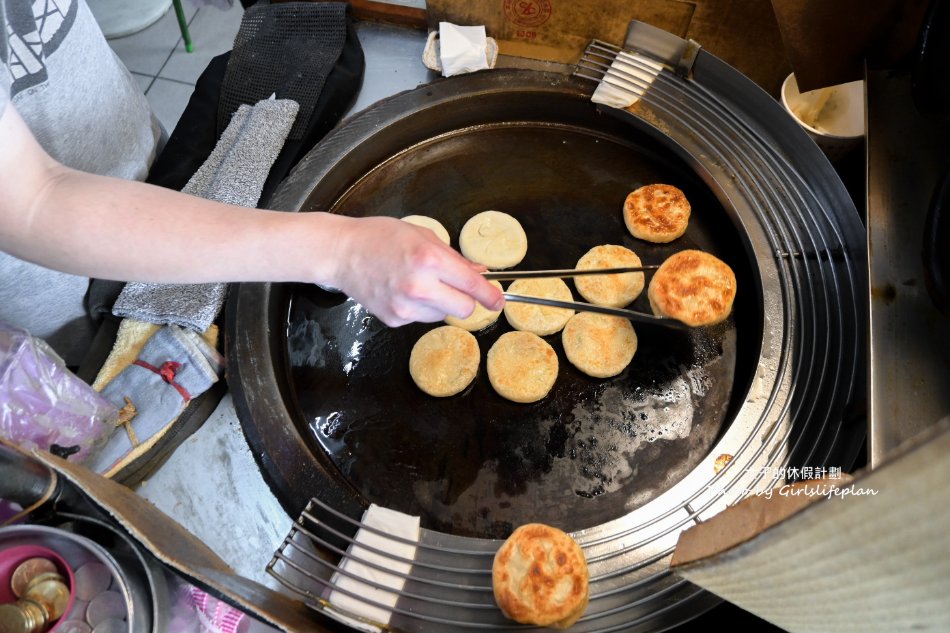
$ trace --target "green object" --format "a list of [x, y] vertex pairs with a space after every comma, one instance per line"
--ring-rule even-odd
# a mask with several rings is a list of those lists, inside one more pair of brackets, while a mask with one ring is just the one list
[[186, 51], [190, 53], [194, 50], [184, 11], [180, 0], [173, 0], [174, 6], [178, 20], [180, 29], [185, 45]]

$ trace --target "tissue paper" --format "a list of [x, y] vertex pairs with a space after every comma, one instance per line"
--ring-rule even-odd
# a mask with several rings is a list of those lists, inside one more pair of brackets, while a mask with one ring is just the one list
[[439, 34], [440, 58], [442, 69], [442, 74], [447, 77], [489, 68], [487, 56], [487, 38], [484, 26], [460, 26], [447, 22], [440, 22]]

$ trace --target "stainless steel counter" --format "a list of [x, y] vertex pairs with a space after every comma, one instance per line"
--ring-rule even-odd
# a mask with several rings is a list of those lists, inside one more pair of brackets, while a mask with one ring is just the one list
[[875, 467], [898, 446], [950, 413], [950, 319], [937, 310], [926, 289], [921, 254], [925, 216], [934, 187], [950, 159], [950, 125], [917, 115], [912, 99], [910, 74], [877, 71], [868, 75], [868, 230], [871, 321], [869, 348], [869, 461]]

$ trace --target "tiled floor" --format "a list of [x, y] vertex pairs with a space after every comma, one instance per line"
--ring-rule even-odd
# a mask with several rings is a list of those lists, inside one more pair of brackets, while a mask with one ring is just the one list
[[183, 0], [182, 4], [186, 15], [194, 50], [190, 53], [186, 51], [174, 9], [170, 8], [157, 22], [138, 32], [124, 37], [109, 39], [110, 45], [139, 83], [156, 114], [169, 133], [173, 130], [190, 97], [197, 79], [212, 58], [231, 49], [243, 15], [243, 8], [237, 0], [227, 9], [220, 9], [215, 6]]
[[[191, 53], [186, 51], [174, 9], [170, 8], [159, 20], [147, 28], [128, 36], [108, 39], [109, 43], [137, 80], [155, 112], [168, 132], [172, 132], [192, 93], [196, 80], [212, 58], [231, 49], [243, 16], [243, 8], [239, 0], [234, 0], [231, 7], [223, 10], [202, 0], [182, 0], [194, 49]], [[366, 59], [365, 76], [361, 91], [350, 112], [362, 109], [379, 99], [431, 80], [437, 76], [425, 68], [421, 62], [425, 38], [416, 31], [385, 25], [357, 23], [357, 28]], [[424, 0], [387, 0], [396, 4], [418, 7], [424, 7]], [[94, 13], [97, 7], [89, 0]]]

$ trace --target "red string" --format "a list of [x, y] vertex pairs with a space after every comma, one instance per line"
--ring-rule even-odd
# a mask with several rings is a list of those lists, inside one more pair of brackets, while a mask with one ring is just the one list
[[191, 397], [188, 391], [181, 385], [174, 381], [176, 374], [181, 368], [182, 364], [174, 361], [165, 361], [160, 367], [156, 367], [144, 361], [137, 359], [133, 364], [143, 367], [159, 375], [163, 381], [175, 388], [183, 398], [186, 403], [190, 401]]
[[181, 368], [181, 363], [173, 361], [167, 361], [159, 367], [159, 373], [165, 382], [172, 383], [178, 370]]

